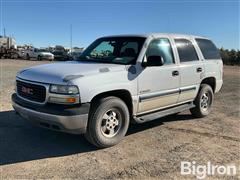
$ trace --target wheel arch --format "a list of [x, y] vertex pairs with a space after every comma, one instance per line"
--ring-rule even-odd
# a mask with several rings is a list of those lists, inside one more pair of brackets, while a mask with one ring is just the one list
[[215, 92], [216, 86], [216, 78], [214, 77], [208, 77], [204, 78], [201, 82], [201, 84], [207, 84], [212, 88], [213, 92]]
[[90, 109], [94, 101], [101, 99], [106, 97], [113, 96], [117, 97], [124, 101], [128, 108], [130, 115], [131, 117], [133, 114], [133, 106], [131, 93], [128, 90], [124, 89], [120, 89], [118, 90], [114, 90], [100, 93], [96, 95], [91, 99], [91, 103], [89, 104], [91, 104]]

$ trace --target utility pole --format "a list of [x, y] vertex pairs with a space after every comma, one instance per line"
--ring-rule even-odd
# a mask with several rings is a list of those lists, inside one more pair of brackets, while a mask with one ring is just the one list
[[70, 52], [72, 52], [72, 23], [70, 26]]

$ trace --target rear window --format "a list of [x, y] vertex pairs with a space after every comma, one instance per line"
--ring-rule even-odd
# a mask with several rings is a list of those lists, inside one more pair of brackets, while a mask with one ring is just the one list
[[212, 41], [205, 39], [196, 39], [196, 41], [205, 59], [220, 59], [221, 57], [219, 51], [216, 47], [212, 42]]

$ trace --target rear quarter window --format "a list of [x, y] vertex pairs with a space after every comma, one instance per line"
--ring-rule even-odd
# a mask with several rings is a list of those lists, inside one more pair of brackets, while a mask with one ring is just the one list
[[197, 39], [195, 39], [204, 57], [204, 59], [208, 60], [213, 59], [221, 59], [221, 57], [219, 51], [215, 45], [214, 45], [212, 41], [205, 39], [195, 38]]

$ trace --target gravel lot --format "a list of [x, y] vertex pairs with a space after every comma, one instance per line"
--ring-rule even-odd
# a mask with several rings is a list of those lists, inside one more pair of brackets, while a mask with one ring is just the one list
[[[139, 125], [131, 125], [127, 135], [121, 143], [111, 148], [98, 150], [87, 142], [82, 135], [72, 135], [50, 131], [32, 126], [16, 115], [12, 109], [10, 102], [10, 96], [13, 91], [15, 74], [21, 68], [49, 62], [45, 61], [0, 60], [1, 67], [0, 116], [0, 179], [22, 179], [51, 178], [55, 179], [66, 178], [89, 179], [195, 179], [193, 175], [183, 176], [180, 175], [180, 161], [196, 161], [197, 164], [206, 165], [208, 161], [215, 165], [225, 165], [234, 164], [240, 167], [240, 71], [239, 67], [224, 66], [224, 85], [220, 93], [216, 94], [213, 111], [207, 118], [199, 119], [194, 119], [188, 111], [175, 116], [170, 116], [147, 123]], [[239, 171], [237, 176], [209, 176], [208, 179], [238, 179]]]

